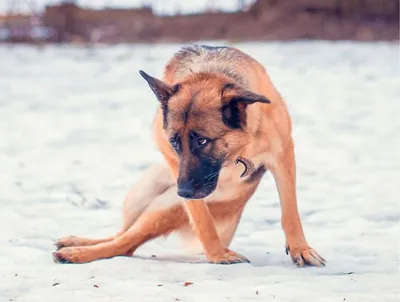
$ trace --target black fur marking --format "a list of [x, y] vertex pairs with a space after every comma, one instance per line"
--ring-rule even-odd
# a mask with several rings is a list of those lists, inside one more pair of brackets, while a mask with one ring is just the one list
[[265, 96], [254, 93], [250, 91], [244, 89], [232, 83], [228, 83], [223, 86], [221, 93], [221, 98], [224, 98], [224, 92], [227, 90], [235, 90], [236, 94], [228, 100], [222, 102], [226, 104], [222, 106], [222, 119], [225, 124], [229, 127], [233, 129], [242, 129], [246, 124], [247, 120], [246, 107], [251, 104], [258, 102], [263, 103], [272, 103]]
[[261, 165], [244, 181], [247, 183], [252, 183], [258, 181], [259, 181], [266, 171], [266, 169], [264, 165]]
[[193, 177], [195, 177], [195, 188], [197, 183], [198, 188], [204, 189], [207, 191], [211, 187], [213, 192], [217, 184], [219, 173], [222, 165], [221, 162], [211, 158], [208, 155], [200, 154], [196, 157], [198, 157], [200, 161], [200, 169], [194, 173]]
[[232, 129], [243, 129], [242, 125], [246, 124], [247, 115], [245, 110], [239, 108], [239, 104], [236, 102], [230, 102], [230, 103], [222, 107], [222, 119], [225, 125]]
[[233, 89], [235, 86], [236, 85], [232, 83], [228, 83], [223, 86], [223, 90], [222, 90], [224, 93], [224, 90], [229, 89]]
[[197, 199], [203, 198], [207, 196], [213, 192], [217, 186], [219, 174], [222, 165], [221, 162], [205, 154], [199, 152], [195, 152], [198, 154], [191, 156], [191, 162], [185, 168], [187, 176], [180, 181], [178, 177], [178, 189], [181, 182], [183, 185], [189, 181], [194, 191], [192, 198]]
[[243, 95], [239, 95], [237, 96], [232, 98], [231, 101], [232, 102], [242, 103], [244, 105], [249, 105], [257, 102], [269, 104], [272, 102], [265, 97], [261, 95], [258, 95], [248, 91], [246, 91]]
[[197, 45], [207, 50], [215, 50], [222, 49], [226, 49], [229, 47], [223, 46], [213, 46], [201, 45]]
[[[168, 102], [162, 102], [161, 105], [162, 110], [163, 114], [163, 128], [166, 129], [168, 125]], [[179, 92], [180, 88], [180, 84], [175, 84], [172, 88], [170, 97], [174, 95]]]
[[[182, 150], [182, 144], [181, 139], [179, 135], [180, 134], [175, 134], [174, 136], [169, 139], [169, 141], [172, 147], [176, 152], [177, 154], [181, 154]], [[174, 141], [176, 144], [176, 146], [173, 145]]]
[[189, 114], [191, 110], [193, 105], [196, 98], [200, 92], [198, 92], [194, 94], [189, 102], [189, 103], [183, 115], [184, 124], [188, 122]]
[[180, 84], [175, 84], [172, 88], [172, 95], [175, 95], [180, 89]]
[[163, 115], [163, 129], [166, 129], [168, 125], [168, 108], [167, 103], [161, 103], [161, 107]]
[[[222, 119], [225, 125], [232, 129], [242, 129], [242, 123], [246, 123], [246, 114], [244, 110], [244, 112], [240, 112], [240, 110], [239, 106], [237, 102], [233, 102], [233, 100], [230, 100], [230, 102], [223, 106], [221, 111], [222, 115]], [[221, 96], [222, 98], [225, 91], [225, 90], [229, 90], [233, 89], [237, 86], [236, 85], [232, 83], [226, 83], [223, 87], [221, 92]]]
[[201, 48], [202, 49], [208, 51], [216, 51], [229, 48], [230, 47], [220, 46], [215, 46], [200, 45], [194, 44], [186, 47], [184, 47], [177, 53], [179, 54], [183, 57], [185, 57], [191, 54], [200, 55]]
[[183, 59], [192, 55], [194, 55], [193, 54], [197, 56], [201, 54], [200, 53], [197, 49], [196, 47], [190, 46], [186, 46], [188, 47], [184, 47], [179, 51], [177, 52], [176, 57]]
[[139, 72], [142, 77], [146, 80], [149, 86], [157, 98], [161, 103], [165, 102], [169, 101], [168, 100], [171, 96], [173, 91], [171, 87], [163, 82], [151, 76], [144, 72], [144, 71], [140, 70]]
[[188, 122], [189, 114], [190, 111], [192, 106], [192, 104], [191, 102], [183, 113], [183, 122], [186, 124]]
[[168, 100], [174, 95], [179, 92], [180, 86], [179, 84], [176, 84], [172, 87], [161, 81], [149, 75], [145, 71], [139, 70], [140, 75], [144, 78], [155, 95], [160, 102], [163, 115], [163, 128], [165, 129], [169, 123], [167, 118], [168, 114]]

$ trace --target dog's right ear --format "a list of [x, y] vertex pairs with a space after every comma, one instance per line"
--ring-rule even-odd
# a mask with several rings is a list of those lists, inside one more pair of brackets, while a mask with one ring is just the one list
[[256, 103], [262, 103], [269, 104], [272, 102], [264, 96], [247, 90], [232, 83], [228, 83], [223, 86], [221, 94], [222, 102], [222, 118], [224, 123], [229, 127], [233, 129], [242, 129], [246, 125], [247, 119], [247, 115], [246, 110], [247, 106]]
[[178, 84], [172, 87], [168, 85], [162, 81], [155, 78], [149, 75], [143, 71], [139, 70], [140, 75], [146, 80], [149, 86], [159, 101], [164, 105], [166, 105], [169, 99], [172, 95], [176, 93], [179, 88]]

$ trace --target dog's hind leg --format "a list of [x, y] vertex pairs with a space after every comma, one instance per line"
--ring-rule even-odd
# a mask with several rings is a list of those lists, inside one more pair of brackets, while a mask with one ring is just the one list
[[131, 227], [131, 226], [138, 218], [148, 206], [152, 203], [154, 199], [168, 189], [173, 183], [173, 181], [169, 171], [165, 165], [159, 165], [157, 166], [153, 166], [146, 170], [142, 177], [132, 188], [125, 199], [123, 209], [123, 225], [120, 231], [115, 236], [99, 239], [94, 239], [72, 236], [64, 237], [58, 240], [55, 244], [58, 249], [65, 247], [78, 246], [89, 246], [110, 241], [122, 234]]
[[123, 209], [123, 227], [119, 233], [121, 234], [127, 230], [131, 226], [153, 201], [157, 197], [170, 188], [174, 183], [171, 175], [166, 165], [164, 163], [156, 166], [153, 166], [146, 170], [142, 177], [132, 188], [125, 199]]
[[66, 236], [68, 237], [63, 237], [57, 240], [55, 244], [57, 250], [63, 248], [63, 247], [82, 246], [88, 246], [97, 244], [109, 241], [114, 239], [114, 236], [105, 238], [97, 239], [93, 239], [74, 236]]
[[133, 253], [138, 247], [147, 241], [163, 235], [167, 235], [185, 225], [189, 224], [188, 216], [180, 202], [180, 198], [177, 194], [177, 186], [173, 186], [153, 200], [152, 202], [126, 231], [110, 241], [88, 246], [65, 247], [53, 254], [54, 259], [59, 262], [86, 263], [98, 259], [109, 258]]
[[[53, 254], [54, 260], [63, 263], [85, 263], [99, 259], [103, 259], [118, 256], [129, 255], [135, 251], [139, 246], [148, 241], [163, 235], [167, 235], [175, 231], [185, 229], [190, 225], [189, 221], [189, 217], [182, 203], [181, 198], [176, 194], [177, 190], [176, 186], [172, 186], [154, 200], [130, 227], [127, 231], [109, 241], [90, 246], [66, 247], [62, 248], [57, 252]], [[216, 235], [214, 244], [209, 240], [209, 247], [216, 250], [216, 254], [210, 255], [206, 253], [207, 258], [212, 262], [217, 263], [233, 263], [248, 262], [247, 259], [227, 249], [217, 235]], [[232, 217], [238, 213], [237, 209], [226, 204], [222, 203], [210, 204], [209, 213], [219, 221], [228, 217]], [[239, 216], [230, 230], [229, 235], [225, 237], [225, 241], [230, 241], [236, 228]], [[201, 236], [210, 236], [207, 232]], [[203, 229], [207, 226], [200, 224]]]

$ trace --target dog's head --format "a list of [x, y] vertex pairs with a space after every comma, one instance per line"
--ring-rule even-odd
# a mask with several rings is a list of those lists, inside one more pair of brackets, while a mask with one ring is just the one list
[[221, 168], [229, 162], [233, 162], [234, 158], [248, 144], [251, 133], [247, 131], [247, 120], [246, 107], [256, 102], [271, 103], [264, 96], [256, 94], [229, 82], [227, 78], [206, 74], [199, 73], [189, 77], [182, 82], [171, 86], [158, 79], [152, 77], [140, 70], [141, 75], [147, 82], [161, 104], [163, 115], [163, 127], [172, 149], [179, 159], [178, 195], [187, 199], [201, 199], [211, 194], [216, 188]]

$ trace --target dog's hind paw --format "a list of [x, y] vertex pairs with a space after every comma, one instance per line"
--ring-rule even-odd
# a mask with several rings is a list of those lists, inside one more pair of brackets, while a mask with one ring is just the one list
[[52, 254], [53, 260], [55, 263], [59, 263], [63, 264], [66, 263], [70, 263], [67, 259], [63, 257], [61, 253], [57, 252], [53, 252]]
[[246, 257], [232, 251], [226, 248], [223, 254], [210, 256], [208, 257], [209, 263], [220, 264], [229, 264], [246, 263], [250, 263], [250, 262]]
[[57, 251], [52, 254], [54, 262], [59, 263], [84, 263], [89, 262], [94, 259], [90, 259], [90, 253], [88, 253], [87, 249], [83, 247], [64, 247]]
[[78, 241], [79, 238], [75, 236], [67, 236], [69, 237], [64, 237], [57, 240], [54, 245], [57, 249], [58, 250], [64, 247], [76, 246], [80, 245]]

